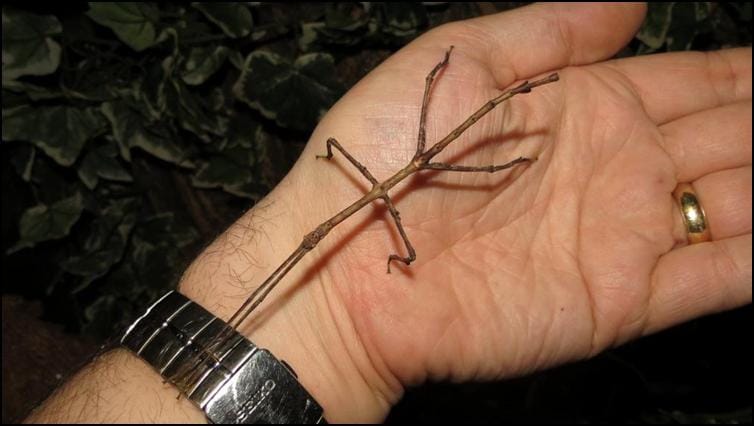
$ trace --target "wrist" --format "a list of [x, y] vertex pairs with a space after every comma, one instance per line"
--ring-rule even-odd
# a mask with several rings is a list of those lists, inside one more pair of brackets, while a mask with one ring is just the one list
[[[279, 359], [286, 361], [296, 372], [301, 383], [324, 409], [325, 418], [331, 422], [372, 422], [382, 420], [400, 393], [400, 387], [383, 379], [357, 335], [346, 310], [340, 300], [321, 261], [314, 256], [299, 264], [238, 329], [260, 348], [266, 348]], [[182, 280], [179, 291], [222, 319], [227, 321], [250, 293], [259, 285], [298, 244], [305, 233], [291, 215], [276, 215], [268, 209], [253, 209], [242, 217], [204, 251], [187, 271]], [[260, 219], [260, 215], [284, 218], [271, 225]], [[274, 207], [285, 209], [281, 201], [275, 200]]]

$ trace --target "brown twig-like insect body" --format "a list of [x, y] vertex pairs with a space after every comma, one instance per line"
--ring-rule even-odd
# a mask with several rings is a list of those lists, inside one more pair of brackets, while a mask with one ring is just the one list
[[381, 199], [385, 202], [409, 254], [405, 257], [395, 254], [388, 255], [387, 270], [389, 274], [391, 261], [399, 261], [408, 265], [416, 259], [416, 253], [402, 225], [400, 215], [387, 192], [407, 177], [421, 170], [438, 170], [468, 172], [497, 172], [531, 160], [522, 156], [502, 165], [474, 166], [463, 166], [430, 161], [466, 130], [498, 105], [518, 94], [530, 92], [533, 88], [557, 81], [559, 76], [555, 73], [534, 82], [527, 81], [516, 87], [504, 92], [486, 103], [444, 138], [426, 150], [426, 117], [431, 86], [438, 72], [447, 65], [453, 46], [445, 54], [444, 59], [434, 67], [426, 77], [424, 94], [422, 103], [416, 153], [406, 166], [384, 181], [380, 182], [370, 173], [368, 169], [352, 156], [333, 138], [328, 138], [326, 146], [326, 155], [317, 155], [317, 158], [331, 159], [333, 155], [333, 147], [342, 153], [345, 158], [358, 169], [363, 176], [372, 184], [372, 189], [362, 197], [305, 235], [301, 243], [289, 256], [244, 302], [229, 320], [224, 330], [217, 335], [209, 346], [207, 354], [186, 371], [175, 376], [178, 380], [191, 382], [193, 378], [191, 373], [208, 357], [217, 359], [212, 352], [213, 348], [222, 347], [231, 330], [235, 330], [259, 305], [286, 274], [336, 226], [373, 201]]

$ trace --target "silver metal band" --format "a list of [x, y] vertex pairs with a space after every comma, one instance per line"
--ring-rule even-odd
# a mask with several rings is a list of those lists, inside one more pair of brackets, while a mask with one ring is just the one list
[[322, 408], [297, 380], [295, 372], [288, 365], [274, 357], [269, 351], [259, 348], [239, 333], [232, 331], [230, 337], [217, 349], [211, 350], [216, 360], [206, 359], [189, 383], [173, 380], [187, 363], [197, 360], [196, 353], [207, 351], [210, 340], [223, 330], [226, 324], [199, 305], [179, 293], [171, 291], [157, 301], [129, 327], [121, 339], [121, 343], [147, 362], [167, 380], [174, 384], [203, 411], [211, 422], [238, 424], [261, 423], [326, 423], [322, 415]]

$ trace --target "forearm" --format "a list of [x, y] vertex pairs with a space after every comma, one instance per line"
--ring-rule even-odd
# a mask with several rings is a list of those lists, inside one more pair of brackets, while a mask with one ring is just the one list
[[[204, 414], [188, 399], [179, 395], [179, 390], [167, 382], [144, 361], [125, 349], [116, 349], [100, 356], [80, 371], [26, 419], [25, 423], [198, 423], [205, 422]], [[316, 362], [322, 357], [312, 354], [311, 358], [297, 355], [298, 349], [282, 345], [280, 350], [272, 351], [276, 355], [294, 365], [302, 383], [324, 407], [326, 418], [332, 422], [351, 420], [372, 421], [380, 420], [385, 414], [378, 404], [368, 404], [370, 390], [357, 380], [337, 376], [341, 373], [333, 370], [344, 368], [343, 364], [336, 366], [331, 362]]]
[[86, 366], [61, 387], [26, 419], [24, 423], [195, 423], [204, 422], [204, 414], [184, 397], [178, 398], [178, 389], [171, 385], [163, 382], [162, 378], [147, 364], [125, 349], [120, 349], [103, 354]]
[[[385, 391], [380, 379], [363, 348], [359, 344], [345, 312], [338, 312], [337, 303], [329, 304], [323, 273], [311, 273], [311, 264], [303, 263], [239, 330], [259, 346], [268, 349], [277, 357], [289, 363], [297, 373], [301, 383], [323, 407], [328, 421], [379, 421], [385, 416], [390, 405], [397, 398], [398, 392]], [[103, 355], [83, 369], [28, 418], [27, 422], [203, 422], [204, 414], [185, 397], [178, 398], [178, 389], [167, 383], [150, 366], [128, 351], [118, 350]], [[224, 320], [228, 319], [245, 298], [275, 265], [293, 240], [287, 233], [298, 233], [296, 223], [281, 223], [292, 219], [290, 214], [269, 229], [261, 230], [254, 222], [255, 211], [250, 211], [203, 252], [185, 274], [180, 287], [180, 291]], [[264, 233], [267, 238], [249, 238], [251, 232]]]
[[[31, 423], [107, 423], [118, 422], [193, 423], [204, 422], [204, 414], [185, 397], [179, 397], [179, 389], [168, 383], [144, 361], [125, 349], [118, 349], [99, 356], [54, 393], [49, 399], [25, 421]], [[255, 334], [269, 344], [263, 345], [279, 358], [287, 361], [296, 371], [302, 384], [324, 408], [326, 417], [330, 422], [349, 421], [377, 421], [384, 417], [389, 405], [375, 393], [349, 360], [341, 359], [337, 349], [329, 353], [326, 347], [304, 341], [297, 335], [304, 330], [273, 330], [269, 327], [261, 327]], [[300, 316], [300, 321], [309, 322]], [[317, 332], [309, 336], [318, 336]]]

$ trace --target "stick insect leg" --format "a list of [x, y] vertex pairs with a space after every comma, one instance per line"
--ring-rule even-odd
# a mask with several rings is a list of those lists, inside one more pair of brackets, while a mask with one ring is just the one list
[[443, 60], [434, 67], [426, 77], [425, 83], [425, 87], [421, 109], [420, 118], [418, 139], [417, 140], [417, 148], [415, 157], [417, 157], [424, 152], [426, 141], [426, 121], [427, 109], [429, 101], [431, 87], [436, 75], [442, 68], [448, 64], [450, 54], [453, 49], [452, 45], [446, 52]]
[[402, 257], [396, 254], [391, 254], [388, 259], [387, 264], [387, 273], [391, 273], [390, 264], [393, 260], [402, 262], [408, 266], [412, 262], [416, 259], [416, 253], [408, 238], [406, 233], [402, 225], [400, 214], [397, 210], [388, 195], [381, 197], [385, 202], [394, 220], [400, 235], [407, 248], [408, 253], [408, 257]]
[[436, 163], [428, 163], [422, 167], [425, 169], [466, 172], [485, 172], [492, 173], [513, 167], [518, 164], [530, 162], [534, 160], [524, 157], [520, 157], [505, 164], [499, 165], [477, 166], [465, 166], [434, 162]]
[[343, 148], [335, 138], [329, 138], [326, 145], [327, 147], [327, 155], [317, 155], [316, 158], [320, 158], [331, 159], [333, 156], [332, 148], [333, 146], [339, 150], [361, 173], [368, 180], [375, 185], [380, 184], [377, 180], [368, 170], [368, 169], [352, 156]]

